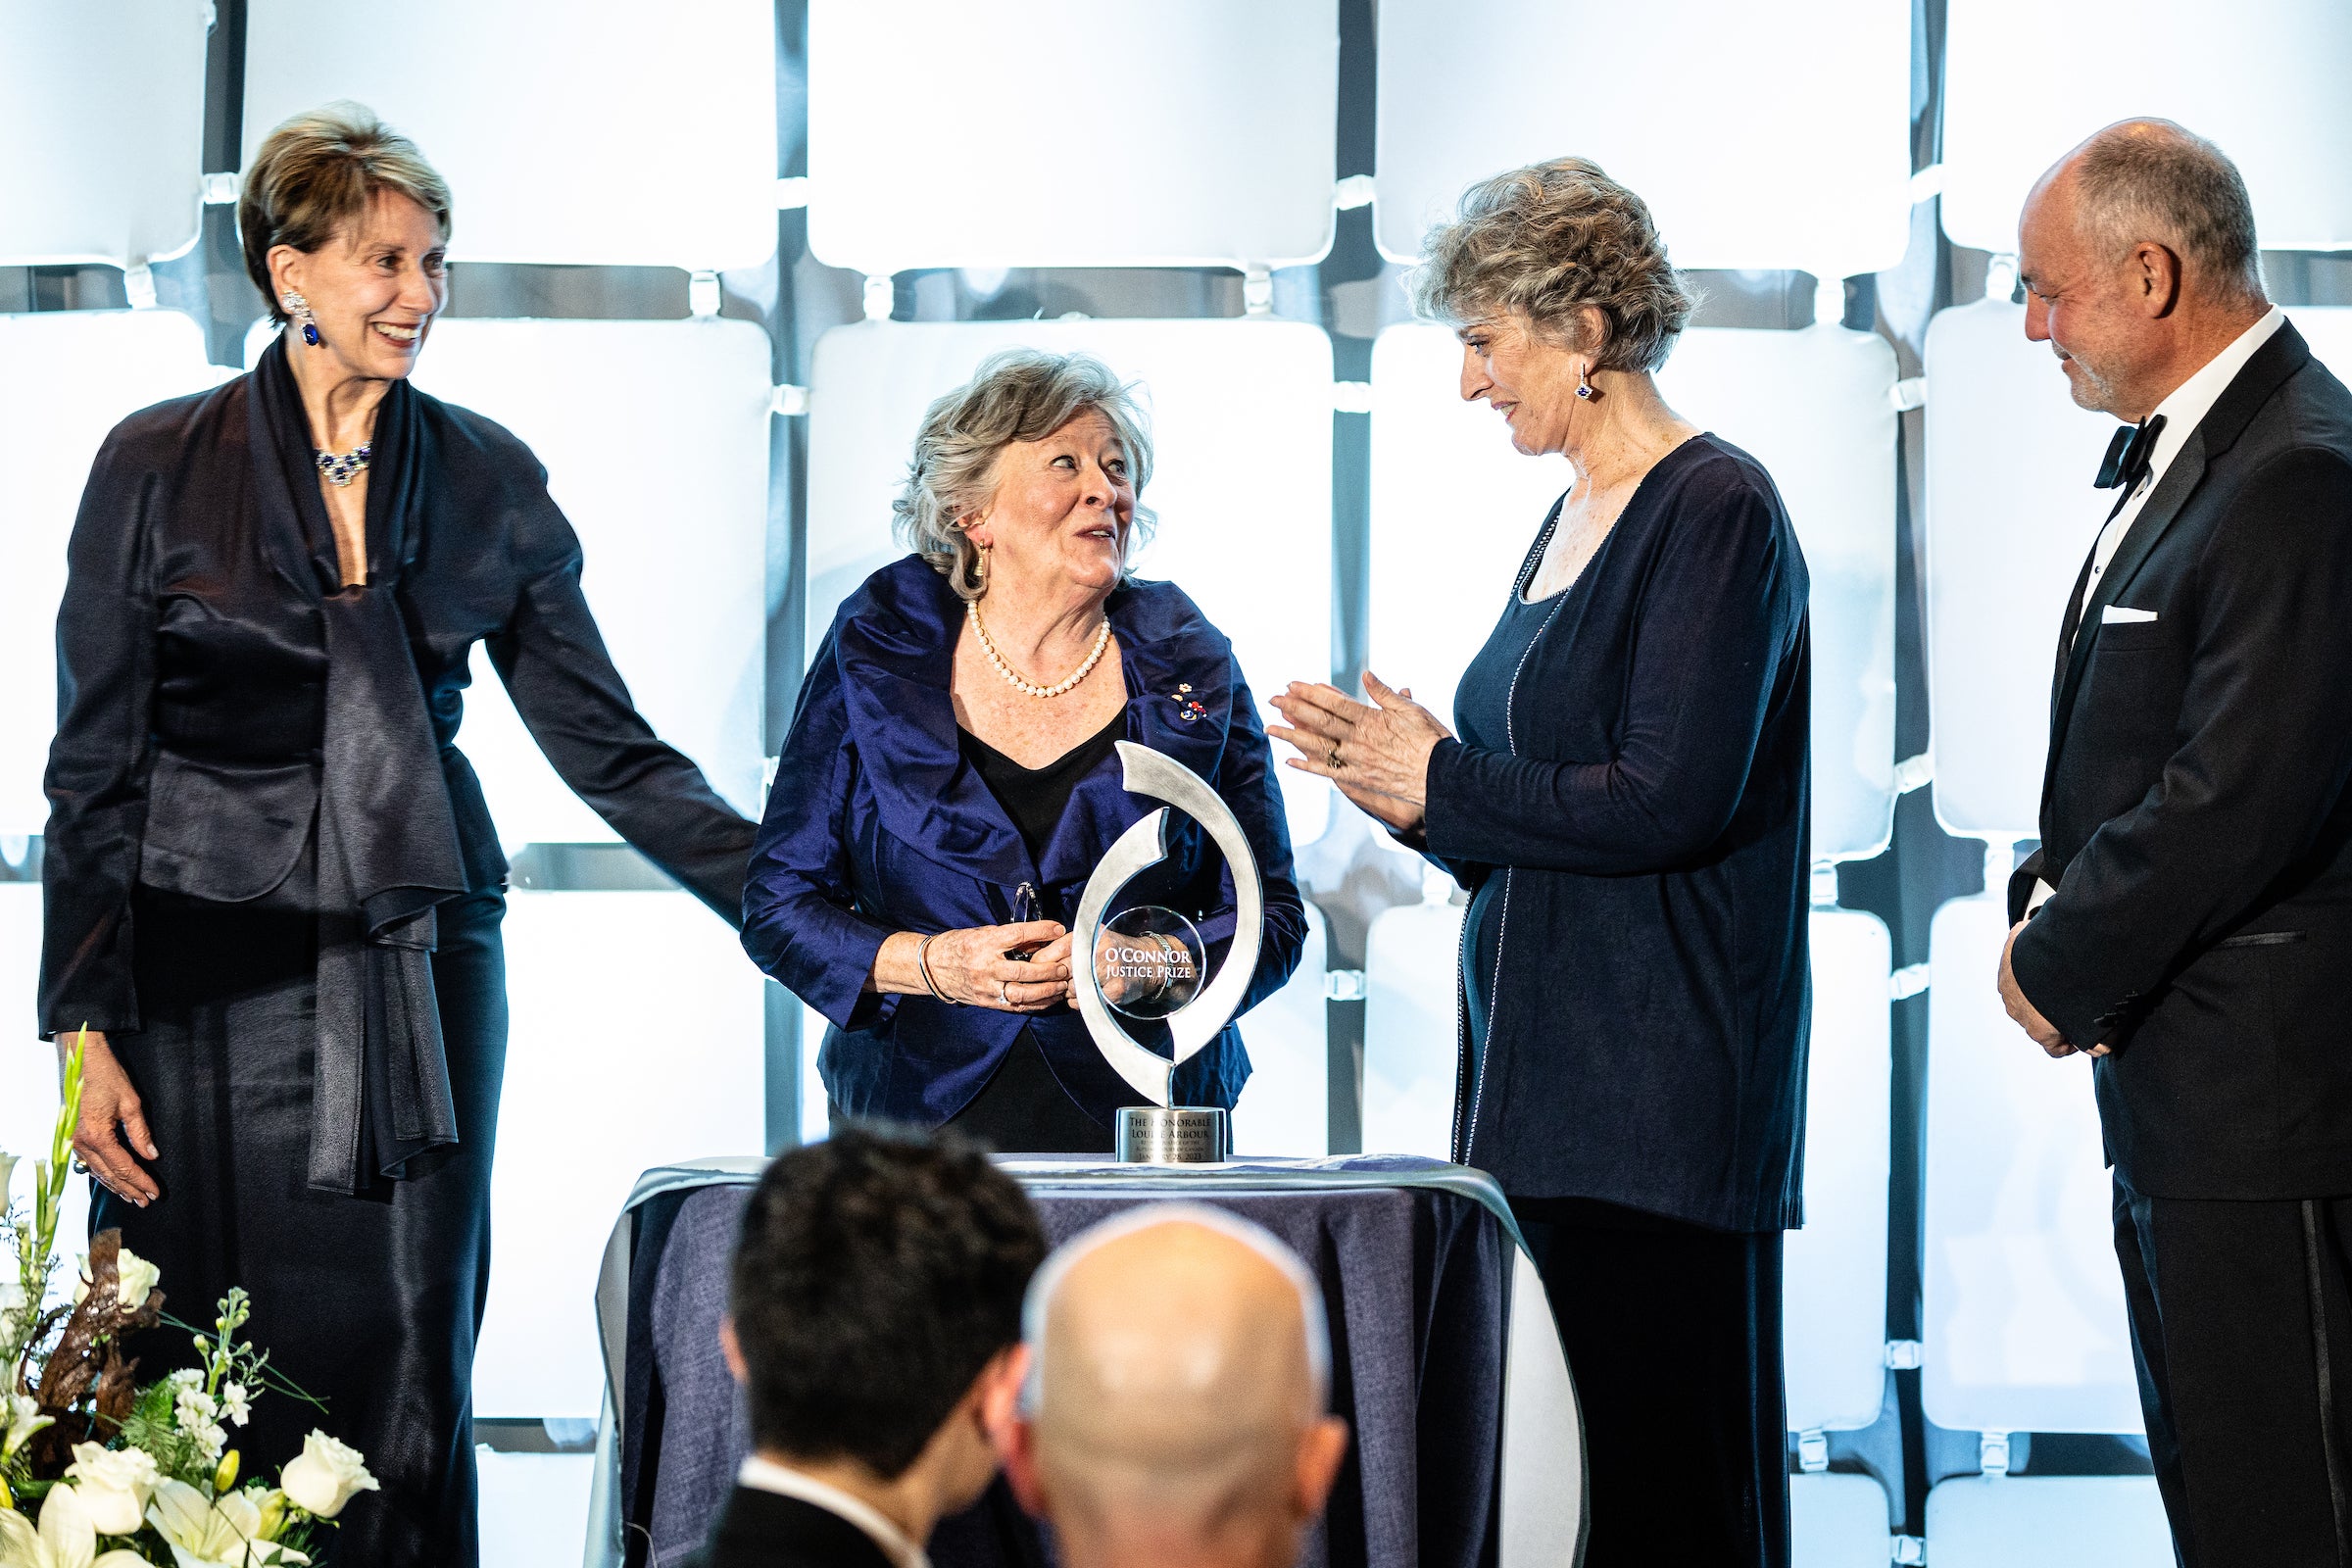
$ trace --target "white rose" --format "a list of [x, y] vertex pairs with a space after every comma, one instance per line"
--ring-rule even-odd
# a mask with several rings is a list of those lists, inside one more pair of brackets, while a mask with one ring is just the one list
[[[123, 1309], [133, 1311], [143, 1304], [160, 1278], [160, 1267], [138, 1256], [127, 1248], [122, 1248], [118, 1255], [118, 1287], [120, 1303]], [[74, 1300], [77, 1306], [87, 1296], [91, 1282], [90, 1266], [86, 1254], [80, 1257], [80, 1271], [74, 1288]]]
[[319, 1518], [334, 1519], [357, 1492], [378, 1490], [378, 1483], [365, 1467], [364, 1457], [358, 1450], [316, 1429], [306, 1439], [304, 1451], [282, 1469], [279, 1484], [291, 1501]]
[[156, 1462], [148, 1452], [134, 1448], [110, 1450], [93, 1442], [74, 1446], [74, 1463], [67, 1468], [99, 1535], [127, 1536], [137, 1532], [159, 1476]]

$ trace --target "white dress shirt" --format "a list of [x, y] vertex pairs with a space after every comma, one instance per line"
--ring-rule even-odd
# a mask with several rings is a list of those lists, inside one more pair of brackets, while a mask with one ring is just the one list
[[2167, 420], [2155, 440], [2145, 473], [2099, 534], [2094, 550], [2092, 565], [2077, 609], [2079, 619], [2091, 601], [2118, 549], [2170, 465], [2219, 398], [2258, 349], [2285, 323], [2284, 312], [2275, 306], [2179, 387], [2152, 412]]
[[860, 1529], [897, 1568], [932, 1568], [925, 1549], [909, 1540], [896, 1524], [866, 1502], [842, 1490], [755, 1453], [744, 1458], [736, 1479], [740, 1486], [791, 1497], [830, 1512]]
[[[2094, 548], [2091, 567], [2077, 606], [2077, 640], [2082, 634], [2088, 607], [2123, 541], [2171, 464], [2221, 396], [2254, 355], [2286, 322], [2283, 311], [2275, 306], [2160, 403], [2151, 415], [2163, 415], [2166, 422], [2156, 437], [2147, 469], [2099, 535]], [[2031, 914], [2056, 891], [2045, 880], [2037, 880], [2026, 911]]]

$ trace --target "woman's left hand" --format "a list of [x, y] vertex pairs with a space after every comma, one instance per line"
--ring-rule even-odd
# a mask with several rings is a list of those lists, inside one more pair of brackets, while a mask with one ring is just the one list
[[1355, 805], [1393, 829], [1409, 832], [1425, 816], [1427, 767], [1436, 744], [1452, 733], [1431, 712], [1367, 670], [1362, 681], [1373, 705], [1360, 704], [1327, 683], [1294, 683], [1270, 700], [1290, 725], [1268, 725], [1268, 733], [1300, 752], [1286, 764], [1329, 779]]

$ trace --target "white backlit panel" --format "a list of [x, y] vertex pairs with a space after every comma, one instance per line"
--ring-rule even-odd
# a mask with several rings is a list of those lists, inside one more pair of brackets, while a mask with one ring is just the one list
[[1788, 1487], [1793, 1561], [1805, 1568], [1885, 1568], [1891, 1552], [1887, 1495], [1878, 1481], [1867, 1475], [1840, 1473], [1810, 1473], [1789, 1476]]
[[[1635, 8], [1596, 0], [1386, 0], [1379, 8], [1376, 230], [1381, 251], [1397, 261], [1416, 258], [1427, 225], [1451, 214], [1466, 185], [1507, 169], [1570, 154], [1591, 158], [1648, 203], [1676, 265], [1686, 268], [1800, 268], [1830, 277], [1893, 268], [1905, 254], [1910, 196], [1910, 11], [1879, 0], [1812, 0], [1798, 14], [1742, 0], [1663, 0]], [[1621, 68], [1666, 48], [1676, 62], [1669, 90], [1654, 71]]]
[[1451, 882], [1433, 872], [1424, 903], [1386, 909], [1372, 921], [1366, 941], [1362, 1133], [1364, 1152], [1412, 1154], [1449, 1160], [1458, 1071], [1458, 966], [1464, 909], [1445, 901]]
[[0, 266], [91, 262], [126, 265], [181, 254], [197, 237], [202, 187], [203, 96], [208, 27], [214, 7], [205, 0], [124, 0], [109, 5], [55, 4], [53, 0], [0, 0]]
[[[760, 808], [764, 661], [770, 344], [760, 327], [737, 320], [639, 321], [441, 319], [434, 325], [415, 377], [417, 387], [502, 423], [529, 446], [548, 471], [550, 493], [573, 525], [584, 549], [583, 592], [639, 710], [660, 736], [699, 762], [714, 789], [749, 815]], [[616, 836], [556, 774], [522, 725], [484, 651], [477, 649], [459, 745], [479, 771], [498, 833], [510, 847], [530, 842], [612, 842]], [[248, 337], [249, 361], [269, 339], [266, 324]]]
[[212, 385], [223, 372], [207, 364], [204, 333], [190, 318], [175, 311], [68, 312], [0, 316], [0, 668], [8, 674], [0, 683], [0, 835], [39, 834], [49, 813], [41, 783], [58, 710], [54, 656], [56, 613], [66, 581], [68, 543], [93, 459], [110, 429], [127, 415], [152, 404]]
[[[906, 554], [893, 537], [891, 504], [903, 483], [918, 424], [930, 401], [966, 383], [982, 359], [1008, 346], [1092, 354], [1140, 390], [1154, 442], [1154, 474], [1141, 500], [1159, 514], [1158, 535], [1134, 559], [1136, 575], [1176, 582], [1230, 640], [1259, 705], [1291, 680], [1328, 679], [1330, 664], [1332, 353], [1320, 328], [1280, 320], [1132, 320], [858, 324], [827, 331], [813, 352], [808, 433], [807, 647], [817, 650], [839, 606], [872, 571]], [[1295, 844], [1312, 842], [1328, 820], [1330, 790], [1320, 779], [1278, 765]]]
[[[0, 1199], [0, 1208], [15, 1200], [22, 1216], [30, 1214], [36, 1161], [47, 1159], [59, 1105], [56, 1047], [37, 1038], [36, 1003], [42, 928], [42, 895], [37, 882], [0, 882], [0, 1152], [18, 1156], [20, 1162]], [[69, 1259], [86, 1250], [90, 1179], [78, 1176], [68, 1181], [57, 1234], [61, 1254]], [[52, 1284], [60, 1294], [70, 1289], [71, 1279], [62, 1273]], [[15, 1258], [5, 1259], [9, 1281], [15, 1282]]]
[[[1951, 834], [2013, 840], [2036, 836], [2055, 656], [2067, 600], [2115, 497], [2090, 486], [2116, 420], [2076, 407], [2049, 346], [2024, 338], [2024, 307], [1989, 301], [1938, 313], [1930, 323], [1924, 356], [1929, 397], [1926, 430], [1927, 552], [1925, 581], [1936, 815]], [[2352, 309], [2298, 308], [2289, 314], [2320, 359], [2341, 375], [2352, 371]]]
[[1878, 1419], [1885, 1397], [1885, 1310], [1890, 1133], [1889, 981], [1891, 951], [1886, 928], [1874, 914], [1818, 908], [1810, 916], [1812, 1013], [1803, 1177], [1805, 1224], [1786, 1237], [1784, 1267], [1784, 1332], [1788, 1424], [1791, 1431], [1863, 1428]]
[[2215, 141], [2240, 166], [2265, 249], [2329, 249], [2352, 245], [2352, 192], [2341, 172], [2352, 160], [2352, 104], [2341, 88], [2352, 68], [2352, 11], [2337, 0], [2242, 0], [2230, 8], [2228, 27], [2215, 27], [2211, 9], [2195, 0], [2151, 0], [2119, 28], [2113, 9], [2085, 0], [2050, 0], [2033, 9], [2029, 25], [2015, 7], [1992, 0], [1950, 0], [1946, 27], [1942, 223], [1954, 243], [1984, 250], [2015, 251], [2019, 211], [2034, 179], [2082, 139], [2106, 124], [2132, 117], [2167, 117]]
[[2162, 1500], [2153, 1477], [2070, 1476], [1955, 1478], [1933, 1487], [1926, 1503], [1927, 1559], [1938, 1568], [2074, 1568], [2093, 1562], [2104, 1568], [2174, 1568], [2177, 1561]]
[[248, 11], [243, 116], [245, 167], [270, 130], [288, 117], [339, 98], [360, 101], [416, 141], [451, 185], [455, 204], [451, 258], [461, 261], [728, 269], [757, 266], [775, 251], [777, 156], [774, 12], [767, 0], [677, 0], [653, 8], [615, 0], [573, 0], [556, 21], [542, 7], [459, 0], [416, 0], [402, 9], [396, 35], [387, 34], [384, 16], [364, 7], [320, 6], [301, 0], [251, 0]]
[[[1893, 632], [1896, 416], [1887, 397], [1897, 369], [1890, 348], [1879, 336], [1828, 326], [1792, 331], [1703, 329], [1686, 332], [1659, 377], [1662, 394], [1686, 416], [1752, 454], [1774, 475], [1801, 543], [1811, 577], [1813, 855], [1818, 860], [1867, 857], [1884, 848], [1891, 825], [1894, 732]], [[1457, 677], [1486, 640], [1546, 511], [1573, 476], [1564, 460], [1519, 456], [1498, 414], [1458, 398], [1461, 350], [1448, 331], [1425, 323], [1389, 327], [1376, 342], [1372, 365], [1370, 664], [1387, 681], [1405, 686], [1450, 724]]]
[[2003, 904], [1983, 896], [1949, 901], [1935, 915], [1931, 935], [1930, 1060], [1927, 1091], [1924, 1264], [1924, 1409], [1936, 1425], [1960, 1430], [2138, 1433], [2141, 1420], [2110, 1216], [2111, 1193], [2086, 1056], [2051, 1059], [2005, 1016], [1994, 979], [2007, 925]]
[[1148, 0], [1026, 0], [981, 7], [956, 0], [814, 0], [808, 7], [809, 247], [826, 264], [875, 274], [928, 267], [1284, 266], [1318, 260], [1332, 235], [1339, 35], [1336, 0], [1192, 0], [1176, 7]]
[[579, 1568], [599, 1456], [591, 1453], [539, 1453], [501, 1451], [482, 1446], [476, 1452], [479, 1494], [480, 1560], [507, 1568]]
[[1238, 1020], [1253, 1070], [1232, 1114], [1233, 1149], [1239, 1154], [1320, 1156], [1328, 1152], [1329, 1057], [1325, 992], [1327, 930], [1322, 914], [1311, 903], [1306, 906], [1307, 932], [1299, 963], [1285, 986]]
[[725, 924], [683, 893], [511, 893], [504, 932], [511, 1028], [493, 1190], [494, 1261], [488, 1309], [475, 1366], [474, 1412], [485, 1417], [595, 1417], [605, 1386], [592, 1298], [612, 1222], [641, 1172], [658, 1164], [711, 1155], [756, 1153], [763, 1148], [763, 984]]

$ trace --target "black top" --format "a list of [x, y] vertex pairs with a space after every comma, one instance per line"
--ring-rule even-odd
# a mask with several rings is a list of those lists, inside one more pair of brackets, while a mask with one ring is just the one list
[[[1509, 745], [1508, 696], [1513, 675], [1533, 643], [1572, 595], [1578, 594], [1592, 578], [1589, 569], [1561, 593], [1531, 603], [1514, 590], [1494, 632], [1466, 670], [1456, 689], [1456, 730], [1466, 746], [1508, 751]], [[1475, 1085], [1488, 1032], [1502, 927], [1504, 878], [1491, 878], [1480, 887], [1466, 913], [1467, 931], [1462, 949], [1467, 1049], [1471, 1055], [1467, 1077]], [[1555, 528], [1548, 520], [1533, 553], [1539, 564]]]
[[[1512, 1196], [1592, 1199], [1728, 1230], [1773, 1230], [1797, 1224], [1807, 1035], [1808, 577], [1798, 543], [1771, 478], [1751, 457], [1709, 434], [1669, 453], [1647, 475], [1575, 586], [1538, 607], [1505, 603], [1496, 638], [1456, 694], [1460, 738], [1439, 742], [1428, 766], [1426, 849], [1493, 908], [1481, 1060], [1463, 1050], [1454, 1157], [1492, 1171]], [[1512, 600], [1533, 574], [1559, 509], [1555, 507], [1512, 586]], [[1531, 612], [1544, 619], [1506, 666], [1498, 653], [1520, 639]]]
[[[2253, 353], [2174, 458], [2121, 543], [2058, 661], [2037, 852], [2010, 886], [2015, 919], [2037, 874], [2057, 890], [2013, 945], [2012, 964], [2022, 992], [2072, 1043], [2114, 1048], [2092, 1067], [2108, 1153], [2119, 1179], [2139, 1195], [2172, 1200], [2282, 1200], [2352, 1193], [2352, 1054], [2344, 1051], [2343, 981], [2352, 970], [2352, 731], [2343, 707], [2352, 683], [2352, 395], [2286, 323]], [[2109, 621], [2109, 606], [2140, 612]]]
[[798, 1498], [737, 1485], [715, 1520], [710, 1538], [702, 1547], [681, 1559], [681, 1568], [894, 1568], [890, 1558], [862, 1529], [831, 1511]]
[[[300, 875], [318, 832], [337, 666], [324, 600], [341, 599], [332, 543], [296, 518], [317, 510], [316, 479], [286, 507], [261, 505], [273, 465], [259, 457], [270, 413], [259, 386], [265, 370], [134, 414], [112, 432], [94, 464], [69, 548], [69, 576], [58, 619], [60, 721], [48, 763], [41, 1028], [137, 1032], [142, 1020], [132, 973], [132, 888], [140, 882], [202, 901], [251, 903]], [[558, 773], [626, 839], [735, 925], [754, 826], [716, 797], [691, 760], [659, 740], [636, 711], [581, 595], [581, 550], [532, 453], [502, 426], [401, 382], [378, 409], [378, 432], [397, 434], [401, 452], [368, 481], [368, 596], [396, 613], [359, 628], [390, 639], [354, 669], [375, 685], [358, 695], [413, 710], [425, 771], [439, 772], [461, 880], [469, 892], [500, 888], [508, 870], [477, 781], [456, 744], [473, 644], [480, 643]], [[366, 767], [368, 736], [356, 733], [358, 785], [379, 790], [389, 769]]]
[[1004, 809], [1035, 859], [1043, 860], [1045, 848], [1065, 811], [1075, 785], [1110, 756], [1115, 745], [1125, 734], [1125, 711], [1123, 707], [1102, 730], [1040, 768], [1027, 768], [959, 726], [956, 733], [959, 750]]

